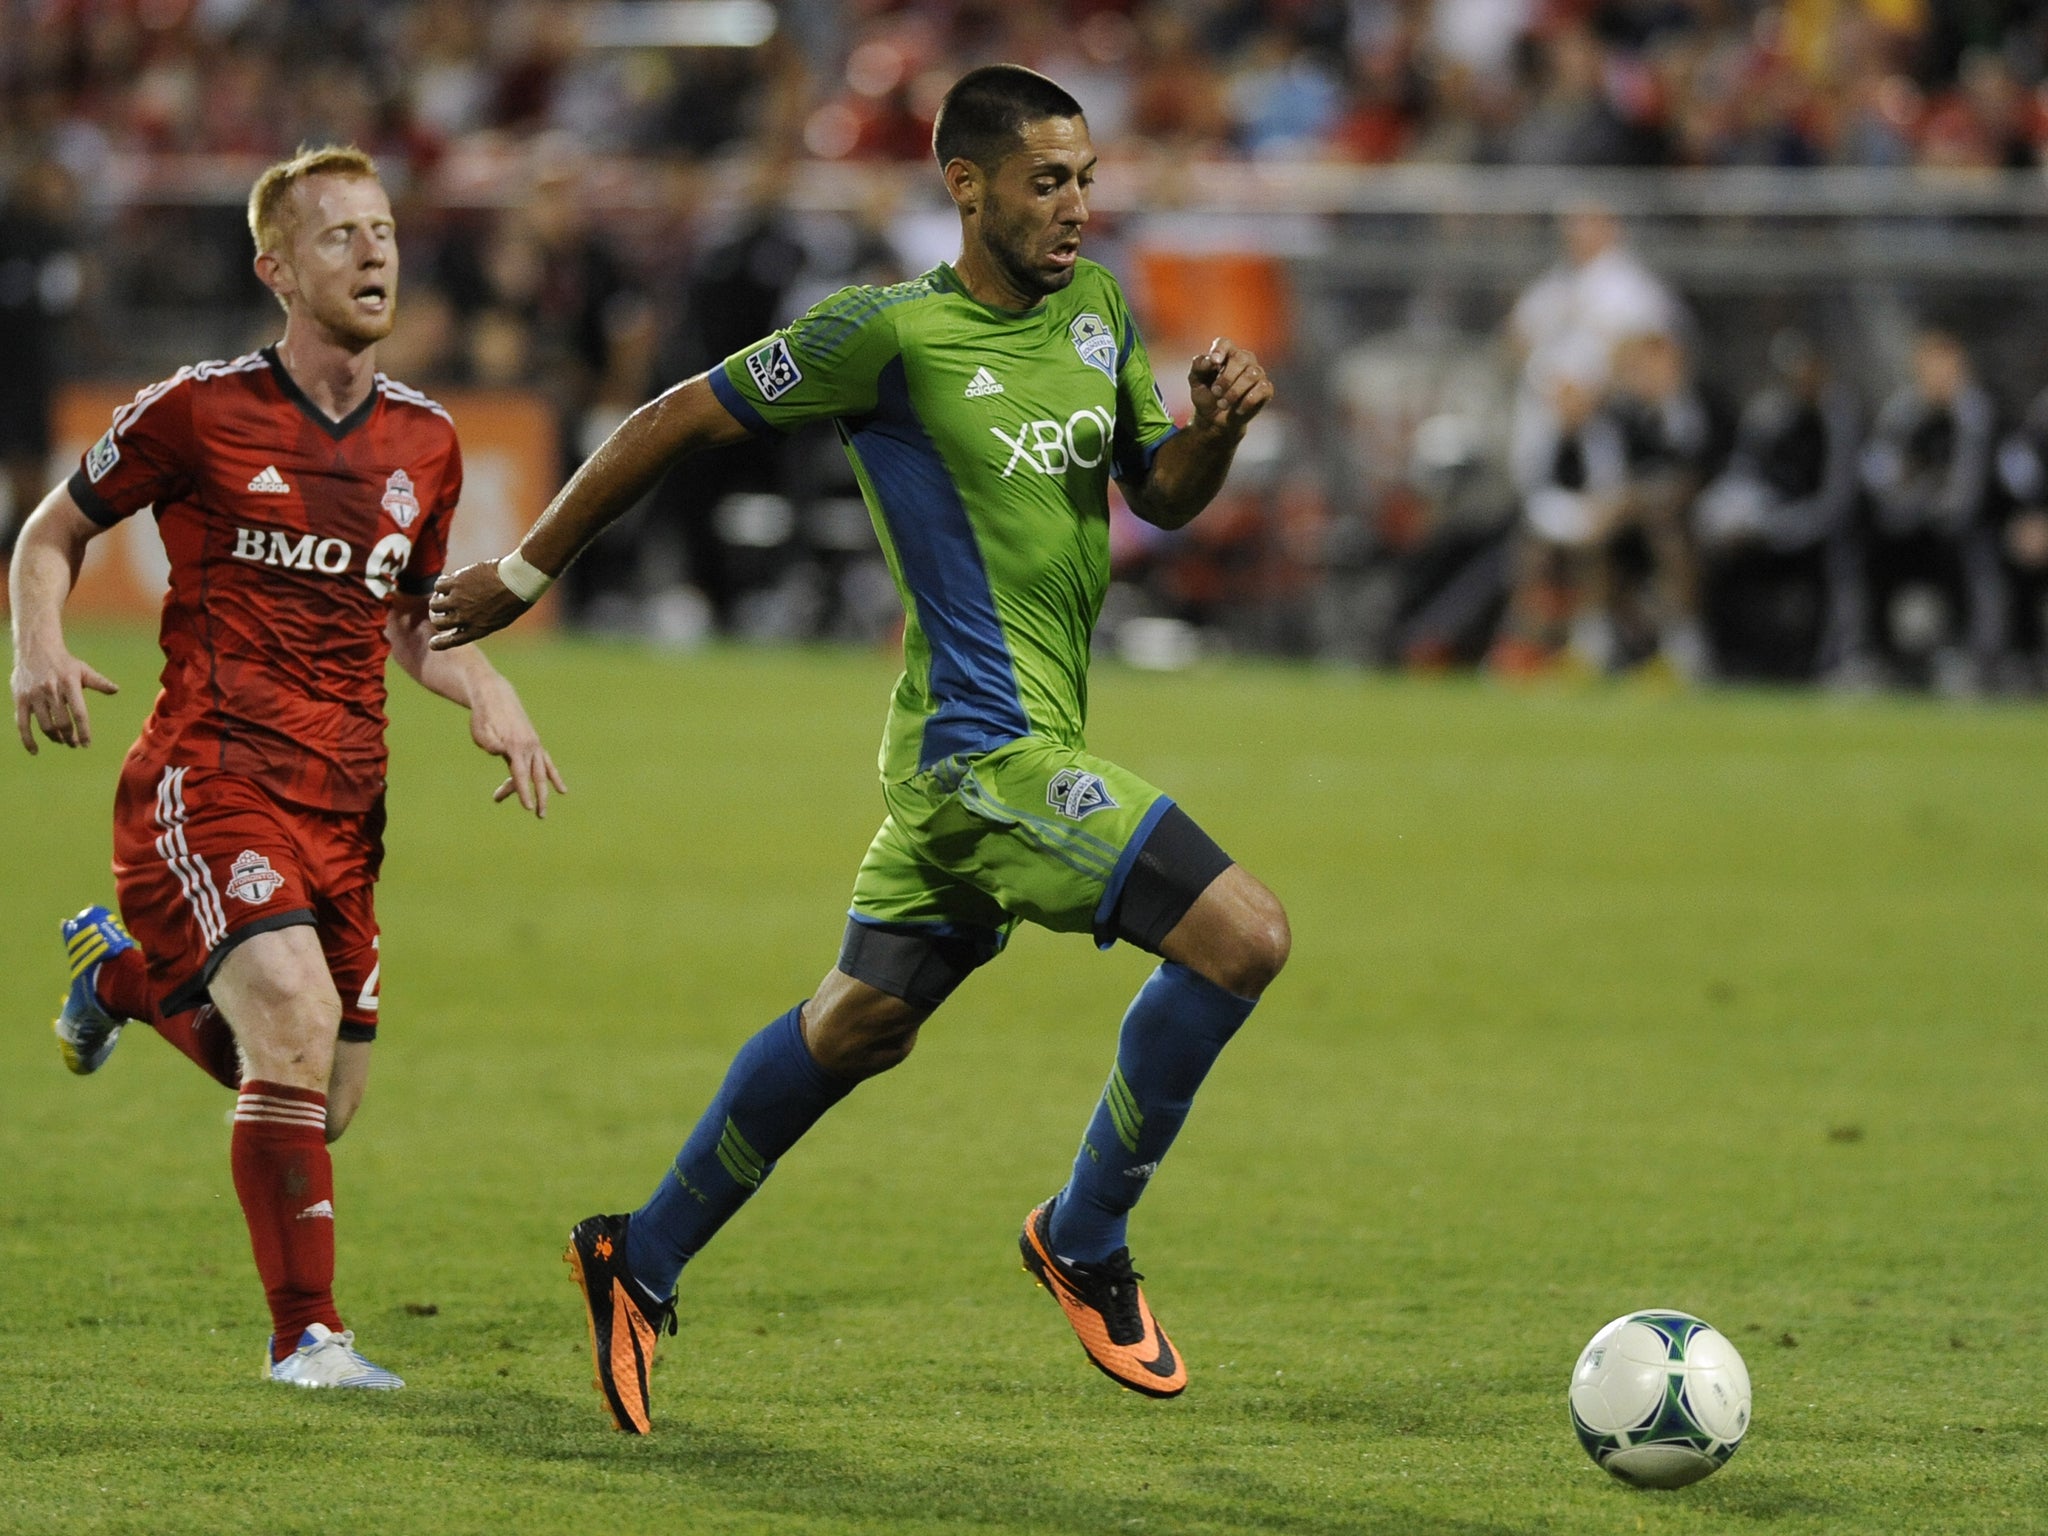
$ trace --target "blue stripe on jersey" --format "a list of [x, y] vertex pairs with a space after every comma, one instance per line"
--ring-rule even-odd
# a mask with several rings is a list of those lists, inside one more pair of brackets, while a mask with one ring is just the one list
[[750, 432], [758, 436], [777, 436], [781, 435], [740, 392], [731, 382], [725, 371], [725, 366], [721, 363], [709, 369], [707, 378], [714, 395], [733, 417]]
[[980, 754], [1031, 732], [978, 543], [950, 473], [910, 400], [903, 360], [899, 354], [884, 367], [877, 380], [877, 405], [874, 414], [842, 422], [850, 444], [876, 493], [918, 621], [931, 649], [929, 689], [939, 708], [926, 720], [920, 754], [921, 770], [957, 754]]
[[1140, 444], [1120, 431], [1113, 452], [1113, 474], [1118, 481], [1141, 484], [1147, 479], [1160, 448], [1181, 430], [1176, 426], [1170, 426], [1168, 430], [1149, 444]]
[[[1119, 413], [1117, 439], [1112, 448], [1112, 474], [1118, 481], [1141, 485], [1149, 475], [1158, 451], [1179, 429], [1174, 425], [1150, 444], [1140, 444], [1124, 429], [1123, 414]], [[1135, 326], [1126, 314], [1117, 366], [1117, 380], [1121, 383], [1124, 364], [1134, 353], [1136, 342]], [[1163, 411], [1166, 405], [1155, 384], [1155, 394]]]

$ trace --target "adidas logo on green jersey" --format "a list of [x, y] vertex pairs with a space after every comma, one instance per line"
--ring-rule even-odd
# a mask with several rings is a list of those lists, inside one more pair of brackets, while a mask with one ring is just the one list
[[965, 399], [981, 398], [1003, 394], [1004, 390], [1002, 385], [986, 366], [978, 368], [965, 389]]

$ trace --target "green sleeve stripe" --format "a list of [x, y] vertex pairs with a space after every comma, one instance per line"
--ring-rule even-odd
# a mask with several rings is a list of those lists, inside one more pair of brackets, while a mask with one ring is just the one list
[[856, 288], [823, 302], [804, 325], [803, 349], [807, 356], [822, 361], [830, 360], [885, 311], [931, 294], [930, 284], [919, 280], [882, 289]]

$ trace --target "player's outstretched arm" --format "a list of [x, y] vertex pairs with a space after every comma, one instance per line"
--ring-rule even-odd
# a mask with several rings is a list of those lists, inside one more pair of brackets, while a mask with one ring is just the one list
[[567, 786], [529, 719], [514, 687], [479, 650], [465, 649], [442, 655], [429, 644], [433, 633], [425, 598], [396, 596], [387, 625], [394, 658], [421, 686], [469, 709], [472, 738], [481, 749], [505, 760], [510, 775], [493, 793], [495, 803], [516, 795], [522, 807], [544, 819], [550, 790], [567, 793]]
[[38, 726], [49, 739], [71, 747], [89, 746], [92, 731], [83, 691], [88, 688], [111, 696], [119, 687], [68, 651], [61, 623], [63, 605], [73, 587], [88, 543], [104, 530], [81, 511], [64, 485], [49, 492], [22, 530], [9, 574], [13, 646], [11, 686], [16, 724], [24, 747], [33, 755], [39, 751], [34, 732]]
[[741, 440], [748, 432], [719, 402], [702, 374], [639, 407], [583, 464], [509, 556], [465, 567], [438, 580], [431, 602], [432, 650], [447, 651], [505, 627], [525, 612], [597, 534], [636, 503], [674, 462], [691, 454]]
[[1190, 425], [1162, 445], [1143, 484], [1124, 486], [1127, 500], [1139, 518], [1165, 529], [1181, 528], [1201, 512], [1221, 489], [1244, 430], [1273, 397], [1273, 385], [1254, 354], [1225, 338], [1218, 338], [1207, 352], [1193, 359], [1189, 372], [1193, 409]]

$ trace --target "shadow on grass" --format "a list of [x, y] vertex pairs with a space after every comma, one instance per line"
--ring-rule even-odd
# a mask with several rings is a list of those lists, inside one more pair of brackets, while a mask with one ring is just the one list
[[1795, 1520], [1812, 1527], [1822, 1520], [1847, 1518], [1839, 1501], [1816, 1495], [1810, 1486], [1791, 1478], [1746, 1469], [1739, 1474], [1721, 1473], [1706, 1483], [1681, 1492], [1701, 1515], [1727, 1520], [1763, 1523]]
[[[844, 1455], [804, 1443], [795, 1424], [786, 1435], [737, 1431], [671, 1410], [647, 1439], [631, 1439], [591, 1425], [596, 1409], [568, 1413], [558, 1396], [516, 1392], [452, 1396], [434, 1421], [413, 1426], [426, 1433], [460, 1438], [482, 1452], [530, 1467], [536, 1460], [587, 1469], [618, 1493], [625, 1478], [646, 1478], [649, 1499], [687, 1499], [693, 1490], [734, 1512], [824, 1520], [877, 1529], [1143, 1530], [1194, 1533], [1271, 1532], [1286, 1536], [1515, 1536], [1550, 1528], [1451, 1517], [1352, 1492], [1310, 1493], [1231, 1460], [1160, 1469], [1127, 1493], [1070, 1485], [1042, 1443], [1001, 1443], [1001, 1432], [979, 1424], [973, 1441], [946, 1452], [912, 1446], [886, 1416], [874, 1421], [874, 1455]], [[1086, 1425], [1075, 1425], [1074, 1472], [1087, 1476]], [[1383, 1440], [1391, 1431], [1368, 1430], [1362, 1438]]]

